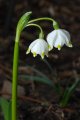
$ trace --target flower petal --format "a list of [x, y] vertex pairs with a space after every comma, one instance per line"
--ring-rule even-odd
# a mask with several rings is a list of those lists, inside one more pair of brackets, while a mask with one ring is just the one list
[[33, 48], [36, 43], [38, 41], [37, 40], [33, 41], [30, 45], [29, 48], [32, 49], [32, 46]]
[[63, 29], [58, 29], [56, 30], [55, 30], [48, 34], [47, 39], [47, 41], [49, 45], [49, 49], [50, 51], [53, 47], [58, 48], [59, 51], [61, 48], [64, 44], [69, 47], [73, 47], [72, 46], [70, 39], [70, 35], [69, 32]]
[[30, 51], [31, 49], [31, 53], [32, 51], [34, 58], [38, 53], [42, 58], [43, 60], [45, 54], [47, 57], [48, 53], [48, 45], [46, 41], [42, 39], [38, 39], [36, 40], [30, 44], [29, 49], [28, 48], [27, 55]]
[[53, 31], [47, 35], [47, 41], [49, 45], [49, 50], [53, 49], [53, 45], [57, 37], [57, 31], [55, 30]]

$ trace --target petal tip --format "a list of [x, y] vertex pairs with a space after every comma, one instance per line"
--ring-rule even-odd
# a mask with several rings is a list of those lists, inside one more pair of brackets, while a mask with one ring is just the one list
[[36, 52], [33, 52], [33, 57], [36, 57], [37, 56]]
[[42, 52], [41, 57], [43, 60], [44, 58], [44, 54], [45, 56], [44, 52]]
[[27, 49], [26, 54], [29, 54], [30, 53], [30, 49], [28, 47], [28, 51]]
[[59, 45], [57, 46], [58, 50], [61, 50], [61, 45]]
[[49, 44], [48, 47], [49, 51], [51, 51], [53, 49]]
[[48, 57], [48, 53], [46, 56]]
[[71, 44], [67, 45], [72, 48], [74, 46]]

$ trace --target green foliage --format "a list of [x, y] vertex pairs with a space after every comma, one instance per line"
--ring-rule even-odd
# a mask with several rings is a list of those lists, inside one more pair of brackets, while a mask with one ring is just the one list
[[25, 79], [26, 80], [30, 80], [42, 83], [49, 85], [53, 87], [53, 82], [49, 79], [44, 77], [38, 76], [25, 75], [19, 75], [19, 77]]
[[10, 102], [7, 100], [1, 97], [0, 100], [0, 104], [2, 111], [4, 115], [4, 119], [7, 120], [11, 120], [11, 102]]
[[[58, 82], [56, 83], [50, 79], [49, 79], [47, 75], [46, 75], [42, 72], [39, 70], [35, 68], [30, 66], [26, 66], [26, 67], [31, 69], [35, 74], [36, 72], [36, 75], [21, 75], [20, 73], [19, 78], [21, 78], [28, 81], [30, 80], [44, 84], [46, 84], [52, 87], [55, 91], [56, 93], [57, 91], [57, 93], [60, 97], [61, 91], [61, 87], [59, 83]], [[47, 60], [46, 59], [47, 63], [46, 64], [49, 68], [50, 72], [54, 73], [53, 72], [53, 70], [51, 66]], [[50, 68], [51, 68], [51, 69], [50, 70]]]
[[80, 83], [80, 79], [78, 77], [74, 83], [73, 83], [71, 87], [67, 88], [66, 89], [60, 102], [60, 106], [63, 107], [65, 107], [67, 105], [70, 98], [75, 90], [79, 84]]
[[48, 79], [46, 75], [46, 77], [41, 76], [37, 76], [25, 75], [19, 75], [19, 78], [21, 78], [28, 81], [30, 80], [36, 82], [48, 85], [52, 87], [59, 96], [60, 96], [61, 92], [61, 87], [59, 83], [55, 83], [51, 80], [49, 78]]
[[15, 42], [14, 51], [13, 66], [13, 73], [12, 77], [13, 75], [12, 80], [12, 120], [16, 120], [17, 118], [17, 109], [16, 111], [17, 105], [17, 82], [18, 78], [17, 80], [18, 76], [18, 69], [19, 55], [19, 45], [20, 35], [22, 31], [26, 26], [28, 23], [31, 13], [32, 12], [28, 12], [24, 14], [20, 19], [17, 26], [16, 33]]
[[[59, 83], [58, 81], [58, 83], [54, 83], [54, 88], [60, 97], [62, 96], [62, 98], [60, 102], [60, 106], [63, 107], [67, 106], [68, 103], [72, 95], [79, 84], [80, 82], [80, 77], [79, 79], [76, 75], [76, 78], [74, 79], [76, 79], [74, 83], [69, 87], [65, 89], [63, 94], [61, 96], [62, 91], [61, 87]], [[44, 61], [52, 73], [54, 72], [52, 67], [49, 62], [45, 59], [42, 61]]]

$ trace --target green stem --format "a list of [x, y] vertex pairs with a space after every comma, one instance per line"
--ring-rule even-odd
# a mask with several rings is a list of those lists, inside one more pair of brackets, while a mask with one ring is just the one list
[[[17, 29], [17, 32], [15, 40], [14, 54], [13, 65], [13, 73], [12, 86], [12, 120], [17, 120], [17, 88], [18, 74], [18, 69], [19, 55], [19, 41], [20, 37], [20, 33]], [[29, 24], [25, 27], [32, 26], [34, 26], [39, 28], [41, 32], [40, 35], [41, 35], [40, 38], [42, 38], [44, 36], [42, 28], [40, 26], [36, 24]]]
[[32, 26], [34, 26], [39, 28], [40, 30], [39, 38], [43, 39], [44, 38], [44, 34], [42, 28], [37, 24], [29, 24], [25, 27]]
[[53, 22], [53, 25], [54, 29], [59, 29], [59, 25], [58, 24], [54, 19], [47, 17], [42, 17], [44, 18], [40, 18], [34, 19], [28, 22], [29, 24], [34, 22], [44, 20], [48, 20]]
[[72, 85], [71, 87], [67, 88], [66, 89], [63, 95], [63, 97], [60, 102], [60, 106], [63, 107], [67, 106], [69, 100], [71, 96], [75, 90], [78, 85], [79, 85], [80, 81], [79, 77], [78, 79], [77, 77], [76, 80]]
[[13, 73], [12, 86], [12, 120], [16, 120], [17, 118], [17, 87], [18, 73], [18, 64], [19, 58], [18, 60], [19, 54], [19, 36], [16, 36], [15, 42], [14, 53], [13, 66]]
[[[44, 36], [43, 33], [42, 29], [39, 25], [35, 24], [30, 24], [30, 23], [41, 20], [49, 20], [53, 22], [54, 29], [59, 29], [57, 22], [55, 21], [51, 18], [46, 17], [44, 18], [40, 18], [33, 20], [29, 21], [29, 23], [28, 21], [29, 15], [31, 13], [26, 13], [28, 14], [24, 14], [18, 23], [17, 31], [15, 41], [14, 53], [13, 64], [13, 71], [12, 86], [12, 120], [17, 120], [17, 88], [18, 74], [18, 67], [19, 57], [18, 59], [19, 55], [19, 41], [21, 32], [23, 29], [24, 27], [25, 29], [25, 25], [26, 27], [29, 26], [34, 26], [38, 27], [41, 31], [40, 36], [38, 37], [42, 38]], [[28, 25], [25, 24], [28, 22], [28, 24]]]

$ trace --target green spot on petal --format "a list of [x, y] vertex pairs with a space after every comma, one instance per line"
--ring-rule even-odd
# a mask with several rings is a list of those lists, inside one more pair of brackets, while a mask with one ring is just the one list
[[31, 53], [30, 52], [30, 48], [29, 47], [26, 53], [27, 54]]
[[36, 52], [33, 52], [33, 57], [36, 57], [37, 56]]
[[41, 58], [44, 59], [44, 54], [45, 56], [44, 51], [41, 55]]
[[52, 50], [51, 46], [49, 44], [48, 47], [49, 51]]
[[68, 44], [68, 47], [73, 47], [70, 41]]
[[61, 49], [61, 45], [59, 45], [57, 47], [59, 51]]

